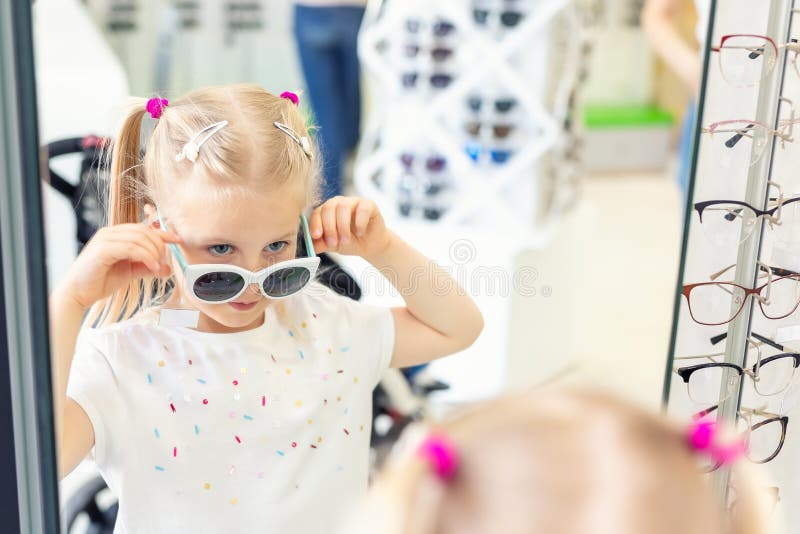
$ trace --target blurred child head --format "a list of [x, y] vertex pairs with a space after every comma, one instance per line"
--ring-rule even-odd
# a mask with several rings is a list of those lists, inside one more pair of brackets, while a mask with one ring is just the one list
[[701, 471], [698, 453], [688, 447], [687, 426], [676, 424], [603, 393], [547, 389], [538, 392], [508, 396], [475, 408], [424, 433], [433, 432], [448, 437], [459, 456], [457, 472], [450, 481], [440, 479], [426, 460], [416, 453], [420, 436], [407, 438], [403, 453], [391, 460], [370, 494], [359, 523], [367, 519], [365, 532], [400, 534], [466, 534], [489, 533], [518, 534], [751, 534], [773, 532], [767, 526], [771, 509], [754, 479], [753, 467], [745, 460], [733, 464], [738, 500], [736, 516], [728, 516], [716, 497], [708, 477]]

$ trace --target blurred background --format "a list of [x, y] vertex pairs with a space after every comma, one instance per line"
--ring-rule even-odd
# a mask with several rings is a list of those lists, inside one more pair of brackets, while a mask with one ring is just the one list
[[[94, 156], [114, 130], [128, 95], [175, 97], [200, 86], [252, 81], [275, 93], [298, 91], [305, 111], [321, 126], [319, 138], [325, 160], [325, 195], [352, 194], [375, 199], [392, 229], [429, 256], [449, 268], [480, 305], [487, 323], [483, 335], [470, 350], [425, 368], [409, 398], [402, 395], [406, 384], [389, 377], [384, 385], [393, 408], [384, 425], [389, 430], [399, 413], [413, 413], [422, 401], [431, 412], [490, 397], [510, 389], [551, 382], [600, 385], [653, 409], [660, 405], [669, 346], [685, 204], [681, 181], [691, 148], [680, 150], [682, 131], [699, 84], [701, 61], [698, 36], [704, 37], [709, 6], [700, 15], [691, 0], [596, 0], [394, 0], [293, 2], [277, 0], [37, 0], [33, 5], [35, 56], [41, 143], [50, 146], [50, 187], [45, 188], [45, 224], [49, 285], [53, 287], [73, 260], [97, 220], [98, 194], [85, 194], [87, 185], [101, 183], [104, 169]], [[398, 298], [356, 258], [334, 258], [360, 285], [363, 300], [389, 304]], [[93, 477], [93, 466], [87, 465], [63, 482], [62, 499], [67, 502]], [[681, 73], [660, 53], [673, 38], [694, 61]]]

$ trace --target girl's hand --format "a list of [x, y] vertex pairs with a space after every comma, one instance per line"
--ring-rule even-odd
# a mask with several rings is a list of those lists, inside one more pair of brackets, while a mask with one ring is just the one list
[[179, 242], [178, 236], [172, 233], [154, 229], [142, 224], [131, 223], [100, 228], [85, 246], [61, 283], [59, 288], [63, 294], [70, 297], [84, 308], [88, 308], [101, 299], [126, 286], [132, 281], [146, 277], [163, 277], [170, 274], [171, 269], [165, 258], [166, 244]]
[[380, 211], [373, 201], [357, 197], [336, 196], [323, 203], [312, 212], [309, 222], [309, 226], [316, 253], [328, 251], [349, 255], [358, 255], [367, 259], [385, 250], [391, 239], [391, 233], [386, 227]]

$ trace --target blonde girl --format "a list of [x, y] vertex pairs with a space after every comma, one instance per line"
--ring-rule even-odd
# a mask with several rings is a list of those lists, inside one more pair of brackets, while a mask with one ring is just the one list
[[[90, 453], [119, 502], [117, 533], [330, 532], [353, 500], [366, 490], [372, 390], [385, 368], [423, 363], [469, 347], [482, 329], [482, 317], [473, 302], [446, 273], [387, 228], [376, 205], [367, 199], [336, 197], [315, 208], [319, 157], [292, 92], [276, 96], [255, 85], [231, 85], [197, 90], [169, 103], [166, 99], [137, 100], [124, 118], [114, 144], [107, 226], [96, 233], [51, 296], [57, 437], [60, 474], [67, 474]], [[391, 309], [361, 304], [337, 295], [312, 280], [319, 261], [313, 251], [360, 255], [385, 274], [405, 299], [406, 306]]]

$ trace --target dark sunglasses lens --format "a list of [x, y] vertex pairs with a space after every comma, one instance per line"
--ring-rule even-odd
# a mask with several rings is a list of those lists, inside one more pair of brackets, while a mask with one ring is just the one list
[[281, 297], [290, 295], [297, 292], [305, 286], [310, 279], [310, 271], [303, 267], [289, 267], [291, 268], [280, 269], [266, 278], [263, 283], [263, 289], [266, 294], [271, 297]]
[[446, 60], [452, 55], [453, 51], [452, 49], [444, 48], [434, 48], [431, 53], [434, 60], [441, 62]]
[[239, 274], [231, 272], [214, 272], [203, 275], [196, 280], [193, 287], [194, 293], [199, 299], [209, 302], [218, 302], [226, 300], [238, 294], [244, 287], [245, 281]]
[[492, 150], [491, 153], [491, 157], [494, 162], [501, 164], [507, 162], [511, 155], [511, 151], [505, 150]]
[[443, 170], [446, 164], [446, 160], [441, 157], [432, 157], [427, 160], [426, 165], [427, 169], [431, 171], [438, 172]]
[[494, 136], [499, 139], [503, 139], [508, 137], [512, 130], [512, 126], [508, 125], [494, 125], [493, 130]]
[[468, 106], [470, 110], [476, 113], [480, 111], [482, 106], [482, 102], [481, 98], [476, 96], [471, 96], [467, 101]]
[[513, 27], [517, 25], [520, 21], [522, 17], [522, 13], [510, 11], [508, 11], [501, 13], [500, 18], [503, 25], [507, 27]]
[[445, 88], [449, 86], [452, 81], [452, 76], [448, 74], [435, 74], [431, 76], [431, 83], [434, 87], [439, 88]]
[[417, 81], [418, 73], [406, 73], [402, 75], [402, 85], [407, 88], [411, 88], [415, 86]]
[[435, 36], [439, 37], [443, 37], [449, 35], [455, 28], [454, 24], [446, 21], [440, 21], [435, 24], [433, 28]]
[[496, 111], [501, 112], [507, 112], [511, 110], [516, 104], [516, 100], [511, 98], [507, 99], [503, 99], [495, 101], [495, 107]]
[[482, 9], [473, 9], [473, 15], [474, 21], [478, 24], [482, 24], [480, 25], [486, 24], [489, 12], [488, 10]]
[[475, 163], [479, 160], [481, 152], [481, 145], [473, 143], [469, 143], [465, 148], [467, 154]]
[[400, 157], [401, 162], [406, 169], [408, 169], [412, 167], [414, 162], [414, 155], [410, 153], [402, 153]]

